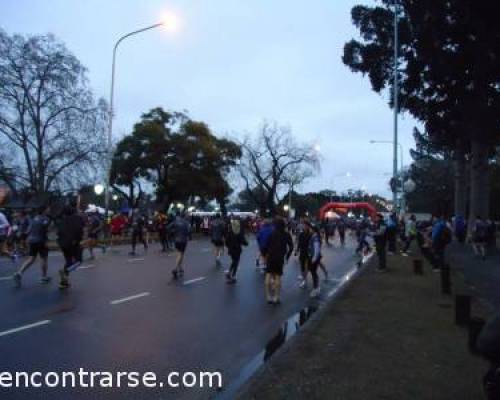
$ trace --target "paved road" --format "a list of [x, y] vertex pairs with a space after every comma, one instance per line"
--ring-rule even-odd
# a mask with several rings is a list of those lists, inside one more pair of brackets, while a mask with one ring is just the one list
[[[14, 270], [4, 259], [0, 267], [0, 371], [77, 371], [81, 366], [88, 371], [154, 371], [161, 379], [171, 371], [220, 371], [226, 386], [236, 379], [243, 367], [259, 353], [285, 320], [309, 303], [308, 292], [297, 288], [298, 263], [294, 257], [287, 266], [283, 281], [282, 306], [270, 306], [264, 300], [263, 277], [254, 266], [256, 247], [254, 242], [243, 252], [237, 285], [226, 285], [223, 270], [215, 268], [209, 241], [199, 238], [188, 245], [184, 282], [172, 282], [170, 273], [175, 256], [160, 254], [154, 244], [148, 254], [130, 258], [125, 247], [100, 255], [73, 274], [71, 291], [59, 292], [56, 282], [43, 286], [38, 283], [39, 271], [36, 265], [26, 274], [21, 290], [13, 288], [11, 280], [2, 279]], [[171, 389], [140, 389], [119, 390], [47, 389], [14, 390], [0, 389], [2, 399], [169, 399], [202, 399], [214, 397], [215, 390]], [[330, 274], [330, 281], [323, 282], [322, 301], [354, 266], [352, 245], [344, 249], [334, 247], [324, 249], [325, 262]], [[50, 258], [50, 271], [54, 276], [62, 261], [60, 255], [53, 253]], [[10, 333], [14, 329], [40, 323], [30, 328]]]

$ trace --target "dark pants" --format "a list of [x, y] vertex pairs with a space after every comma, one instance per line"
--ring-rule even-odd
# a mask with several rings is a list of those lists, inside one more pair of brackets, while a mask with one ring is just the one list
[[315, 289], [319, 287], [319, 281], [318, 270], [317, 272], [320, 263], [320, 259], [318, 259], [315, 263], [311, 262], [309, 266], [309, 269], [311, 273], [313, 281], [313, 286]]
[[162, 247], [162, 251], [164, 251], [167, 249], [169, 249], [169, 244], [167, 238], [167, 234], [166, 230], [162, 230], [164, 229], [158, 231], [160, 243]]
[[136, 252], [135, 251], [135, 250], [137, 242], [138, 241], [142, 243], [145, 249], [147, 249], [148, 246], [143, 236], [143, 232], [141, 231], [133, 231], [132, 234], [132, 251]]
[[61, 250], [63, 254], [65, 261], [63, 269], [66, 275], [67, 275], [71, 272], [72, 268], [70, 268], [78, 263], [81, 263], [82, 257], [81, 259], [82, 252], [79, 244], [71, 246], [63, 247], [62, 246]]
[[408, 251], [411, 244], [415, 238], [415, 235], [408, 235], [406, 239], [405, 244], [403, 251], [404, 252], [406, 253]]
[[239, 264], [240, 260], [241, 252], [231, 252], [229, 254], [231, 258], [231, 264], [229, 270], [229, 275], [231, 278], [235, 278]]
[[388, 235], [388, 248], [389, 252], [395, 253], [396, 251], [396, 244], [397, 234], [395, 229], [389, 229], [387, 233]]
[[307, 267], [308, 255], [306, 254], [301, 254], [303, 253], [299, 254], [299, 261], [302, 275], [303, 275], [304, 277], [307, 272]]
[[356, 253], [362, 253], [364, 249], [365, 249], [370, 252], [371, 248], [369, 244], [365, 238], [364, 238], [360, 240], [358, 246], [356, 250]]
[[339, 237], [341, 245], [344, 245], [345, 241], [345, 231], [343, 231], [339, 230]]
[[434, 267], [437, 268], [443, 268], [445, 264], [445, 246], [434, 244], [432, 249], [434, 256], [435, 260], [435, 264]]
[[386, 269], [386, 247], [385, 243], [383, 244], [378, 244], [374, 247], [376, 247], [376, 251], [378, 258], [379, 264], [378, 268], [381, 269]]

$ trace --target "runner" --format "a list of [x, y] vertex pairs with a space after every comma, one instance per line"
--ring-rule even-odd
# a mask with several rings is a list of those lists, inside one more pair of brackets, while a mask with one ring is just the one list
[[340, 218], [337, 223], [337, 229], [339, 234], [339, 238], [341, 247], [344, 247], [345, 245], [345, 239], [346, 227], [345, 222], [343, 218]]
[[320, 292], [319, 279], [317, 270], [320, 265], [322, 256], [321, 251], [321, 236], [320, 229], [316, 226], [312, 228], [312, 234], [309, 241], [308, 245], [309, 265], [309, 269], [311, 273], [313, 281], [313, 289], [310, 294], [310, 298], [315, 298], [319, 296]]
[[216, 214], [211, 226], [211, 239], [214, 246], [215, 259], [215, 263], [216, 267], [221, 267], [221, 263], [220, 258], [223, 254], [224, 250], [224, 233], [226, 229], [225, 223], [222, 219], [220, 214]]
[[[261, 271], [265, 271], [265, 268], [267, 260], [267, 248], [270, 237], [274, 229], [273, 225], [269, 219], [265, 219], [256, 235], [258, 246], [258, 251], [256, 259], [256, 268]], [[262, 261], [263, 267], [260, 266]]]
[[238, 267], [242, 250], [242, 246], [248, 246], [248, 243], [245, 237], [244, 230], [240, 220], [236, 218], [231, 219], [226, 232], [225, 239], [226, 245], [228, 249], [228, 253], [231, 258], [231, 265], [228, 272], [226, 274], [227, 283], [230, 284], [236, 283], [236, 274]]
[[177, 253], [176, 266], [172, 273], [174, 279], [184, 276], [183, 262], [190, 231], [190, 227], [188, 223], [181, 215], [177, 215], [174, 221], [167, 226], [167, 230], [172, 232], [174, 236], [174, 242]]
[[64, 256], [65, 262], [64, 266], [59, 272], [60, 279], [59, 288], [64, 289], [69, 288], [70, 284], [68, 279], [70, 272], [74, 271], [81, 263], [81, 248], [80, 244], [83, 237], [83, 221], [74, 208], [70, 206], [66, 206], [63, 211], [63, 215], [58, 227], [58, 243]]
[[280, 304], [281, 277], [283, 273], [283, 267], [286, 260], [287, 263], [293, 251], [293, 241], [290, 234], [285, 229], [285, 221], [281, 218], [277, 217], [274, 221], [274, 228], [270, 236], [266, 248], [266, 257], [267, 261], [265, 283], [265, 287], [266, 297], [268, 304]]
[[169, 248], [169, 243], [167, 239], [167, 216], [163, 213], [157, 210], [154, 217], [154, 223], [155, 229], [158, 233], [159, 240], [161, 247], [161, 252], [166, 252]]
[[387, 227], [385, 223], [384, 218], [382, 214], [377, 214], [375, 225], [375, 231], [373, 234], [374, 241], [379, 263], [377, 270], [380, 271], [386, 271], [386, 263], [387, 231]]
[[305, 288], [307, 283], [307, 276], [309, 264], [309, 243], [312, 236], [310, 225], [308, 221], [302, 221], [302, 232], [299, 234], [295, 251], [296, 255], [298, 253], [301, 272], [299, 287], [301, 288]]
[[[95, 258], [93, 249], [98, 246], [98, 238], [103, 226], [101, 219], [97, 211], [90, 214], [88, 222], [88, 238], [87, 245], [89, 250], [90, 256], [90, 260], [94, 260]], [[104, 245], [100, 245], [100, 246], [104, 254], [105, 250]]]
[[15, 261], [15, 257], [8, 251], [7, 244], [8, 235], [10, 230], [10, 224], [6, 216], [1, 211], [0, 214], [0, 255], [3, 255], [8, 257]]
[[144, 252], [146, 253], [148, 249], [148, 245], [144, 238], [145, 219], [139, 212], [136, 208], [133, 212], [130, 223], [132, 228], [132, 236], [131, 240], [132, 250], [129, 254], [131, 257], [136, 255], [135, 249], [136, 251], [136, 245], [138, 240], [143, 244], [144, 248]]
[[474, 252], [476, 256], [481, 256], [483, 260], [486, 258], [486, 251], [488, 235], [488, 226], [486, 222], [482, 220], [481, 216], [477, 216], [474, 222], [473, 228], [472, 239], [472, 245]]
[[111, 219], [110, 228], [111, 233], [110, 246], [112, 246], [115, 244], [115, 240], [121, 241], [123, 237], [123, 231], [127, 223], [127, 219], [122, 213], [116, 215]]
[[41, 284], [46, 284], [50, 282], [50, 278], [47, 274], [48, 266], [47, 260], [48, 258], [47, 235], [50, 222], [49, 218], [47, 216], [48, 208], [40, 208], [37, 213], [37, 214], [32, 220], [28, 232], [27, 241], [29, 245], [29, 258], [13, 276], [16, 287], [20, 287], [23, 273], [36, 261], [38, 254], [42, 262], [41, 266], [42, 274], [40, 281]]

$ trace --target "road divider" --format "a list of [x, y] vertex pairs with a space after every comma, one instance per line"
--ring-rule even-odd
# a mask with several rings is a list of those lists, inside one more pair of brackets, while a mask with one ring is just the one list
[[116, 305], [119, 304], [133, 300], [147, 296], [151, 295], [150, 294], [149, 292], [145, 292], [141, 293], [123, 298], [115, 300], [110, 301], [111, 306], [112, 305]]
[[81, 266], [77, 269], [88, 269], [95, 268], [95, 265], [94, 264], [90, 264], [90, 265]]
[[49, 324], [52, 321], [48, 320], [43, 320], [34, 323], [15, 328], [1, 332], [0, 333], [0, 337], [5, 336], [19, 332], [30, 329]]

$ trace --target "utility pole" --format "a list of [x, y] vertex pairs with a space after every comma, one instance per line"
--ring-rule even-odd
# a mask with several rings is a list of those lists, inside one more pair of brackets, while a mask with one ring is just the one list
[[[399, 93], [398, 70], [398, 49], [399, 45], [398, 24], [398, 0], [394, 0], [394, 73], [393, 77], [394, 83], [393, 82], [394, 120], [394, 126], [393, 149], [393, 178], [397, 180], [398, 166], [398, 121], [399, 103], [398, 99]], [[395, 190], [392, 197], [394, 210], [397, 206], [397, 191]]]

